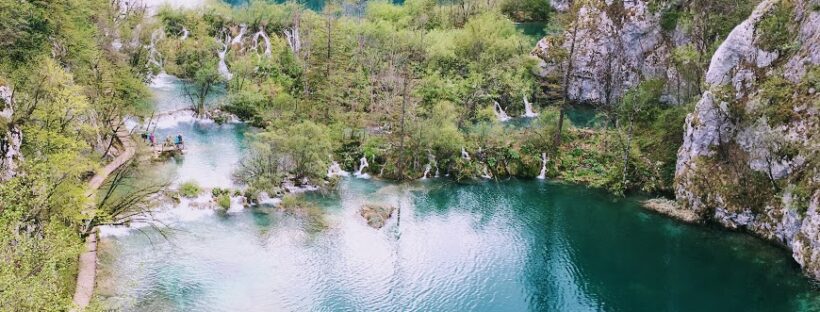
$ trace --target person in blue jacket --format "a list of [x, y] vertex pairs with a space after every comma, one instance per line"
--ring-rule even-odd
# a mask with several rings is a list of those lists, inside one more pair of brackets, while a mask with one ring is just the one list
[[177, 149], [183, 149], [184, 145], [183, 140], [181, 133], [178, 133], [176, 137], [176, 142], [175, 142]]

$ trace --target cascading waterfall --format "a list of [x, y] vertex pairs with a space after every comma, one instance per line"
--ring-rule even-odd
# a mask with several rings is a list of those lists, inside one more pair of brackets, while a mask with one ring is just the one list
[[539, 174], [536, 178], [542, 180], [546, 178], [546, 167], [548, 160], [546, 153], [542, 153], [542, 166]]
[[327, 177], [342, 176], [347, 177], [345, 176], [349, 176], [349, 173], [343, 170], [338, 162], [334, 161], [332, 161], [332, 162], [328, 169]]
[[499, 121], [503, 122], [507, 121], [511, 119], [503, 109], [500, 104], [496, 101], [494, 101], [494, 109]]
[[224, 42], [222, 43], [223, 47], [222, 51], [218, 51], [219, 61], [218, 66], [218, 70], [220, 74], [224, 79], [228, 80], [232, 79], [232, 73], [230, 72], [225, 60], [226, 54], [228, 50], [228, 44], [231, 40], [230, 35], [226, 33]]
[[425, 170], [421, 179], [424, 180], [426, 180], [431, 170], [432, 169], [430, 164], [429, 163], [425, 165]]
[[466, 151], [464, 147], [462, 147], [461, 150], [461, 154], [462, 158], [466, 160], [470, 160], [470, 156]]
[[364, 169], [368, 167], [369, 167], [369, 165], [366, 157], [362, 157], [360, 160], [360, 165], [358, 169], [354, 175], [357, 177], [362, 178], [367, 178], [370, 176], [366, 173], [363, 173]]
[[241, 24], [239, 34], [231, 40], [231, 45], [233, 46], [237, 45], [241, 47], [242, 45], [242, 38], [246, 32], [247, 30], [247, 25], [245, 24]]
[[481, 177], [487, 179], [492, 179], [492, 175], [489, 173], [487, 165], [485, 164], [483, 168], [482, 175]]
[[538, 115], [538, 114], [533, 111], [532, 105], [528, 100], [526, 94], [523, 98], [524, 105], [525, 107], [525, 111], [524, 115], [521, 116], [531, 118], [539, 116]]
[[271, 57], [272, 52], [271, 51], [271, 44], [270, 39], [264, 30], [264, 27], [260, 26], [260, 28], [258, 32], [254, 34], [253, 40], [254, 44], [254, 49], [258, 49], [259, 42], [258, 39], [260, 37], [264, 40], [265, 44], [265, 48], [264, 55], [267, 57]]
[[301, 48], [301, 44], [298, 23], [292, 27], [284, 30], [283, 33], [285, 34], [286, 40], [290, 48], [293, 53], [298, 53]]
[[188, 38], [190, 33], [188, 29], [184, 27], [183, 27], [181, 32], [180, 39], [181, 40], [183, 41], [187, 39]]
[[[18, 163], [22, 160], [23, 156], [21, 152], [21, 146], [23, 138], [23, 134], [19, 127], [13, 123], [6, 125], [0, 134], [0, 181], [5, 181], [11, 178], [17, 174]], [[4, 85], [0, 85], [0, 120], [4, 121], [11, 121], [14, 114], [13, 96], [13, 92], [11, 88]]]
[[425, 170], [421, 179], [423, 180], [427, 179], [429, 175], [431, 170], [435, 167], [436, 168], [435, 177], [438, 177], [438, 167], [437, 162], [434, 155], [428, 150], [428, 162], [425, 166]]
[[156, 45], [159, 40], [164, 36], [164, 29], [157, 29], [152, 32], [151, 37], [150, 44], [145, 47], [148, 51], [148, 64], [156, 66], [160, 68], [163, 68], [162, 60], [162, 56], [160, 52], [156, 49]]

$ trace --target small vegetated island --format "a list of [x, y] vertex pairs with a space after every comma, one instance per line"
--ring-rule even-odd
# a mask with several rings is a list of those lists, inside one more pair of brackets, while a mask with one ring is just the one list
[[[20, 1], [0, 0], [0, 267], [0, 311], [92, 309], [155, 310], [191, 309], [312, 310], [319, 309], [388, 310], [398, 306], [421, 310], [667, 309], [698, 310], [768, 307], [777, 310], [819, 309], [820, 298], [809, 282], [820, 277], [820, 9], [817, 0], [626, 0], [357, 1], [291, 2], [269, 1], [198, 1], [182, 4], [159, 1], [88, 0]], [[272, 300], [238, 304], [242, 291], [274, 293]], [[363, 287], [369, 282], [423, 299], [424, 303]], [[305, 286], [287, 288], [272, 282], [253, 290], [254, 276]], [[738, 232], [673, 222], [661, 214], [692, 223], [715, 224]], [[727, 288], [731, 296], [708, 296], [712, 284]], [[475, 303], [488, 289], [502, 301]], [[739, 268], [744, 273], [725, 277], [720, 268]], [[222, 285], [201, 276], [227, 274]], [[624, 293], [631, 278], [639, 291]], [[328, 301], [292, 302], [326, 296]], [[621, 251], [604, 254], [604, 244]], [[707, 296], [696, 303], [685, 296]], [[601, 259], [613, 260], [605, 270]]]

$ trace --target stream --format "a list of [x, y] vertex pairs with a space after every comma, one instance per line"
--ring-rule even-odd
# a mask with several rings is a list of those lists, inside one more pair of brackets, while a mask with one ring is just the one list
[[[638, 197], [618, 198], [586, 187], [534, 180], [517, 180], [460, 185], [438, 179], [402, 184], [346, 176], [334, 193], [307, 195], [323, 209], [330, 227], [319, 231], [306, 229], [301, 220], [271, 208], [244, 208], [236, 202], [225, 215], [192, 204], [191, 200], [159, 208], [159, 216], [168, 227], [161, 236], [154, 228], [102, 228], [101, 235], [97, 299], [108, 308], [129, 311], [647, 311], [806, 311], [820, 301], [817, 292], [786, 251], [749, 236], [704, 226], [683, 224], [641, 209]], [[205, 187], [233, 187], [231, 173], [246, 148], [246, 135], [253, 130], [239, 122], [223, 125], [178, 114], [161, 118], [156, 125], [158, 137], [183, 133], [188, 153], [155, 166], [154, 170], [173, 174], [175, 182], [194, 181]], [[187, 105], [180, 79], [162, 75], [151, 86], [159, 111], [173, 111]], [[377, 203], [399, 207], [399, 212], [380, 231], [369, 227], [357, 212], [364, 203]], [[223, 95], [218, 93], [209, 101], [216, 104]]]

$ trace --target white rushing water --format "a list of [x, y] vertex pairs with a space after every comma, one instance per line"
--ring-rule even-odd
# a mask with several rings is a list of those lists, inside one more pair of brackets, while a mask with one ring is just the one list
[[487, 165], [484, 165], [481, 177], [487, 179], [492, 179], [492, 175], [489, 173]]
[[427, 179], [430, 172], [432, 168], [430, 164], [429, 163], [425, 165], [425, 169], [422, 177], [421, 178], [422, 180], [426, 180]]
[[286, 40], [290, 48], [293, 53], [298, 53], [301, 48], [301, 43], [298, 24], [290, 28], [284, 30], [283, 33], [285, 34]]
[[537, 179], [541, 179], [542, 180], [546, 178], [546, 167], [548, 160], [546, 153], [542, 153], [542, 166], [539, 174], [537, 177]]
[[345, 177], [349, 176], [349, 173], [343, 170], [338, 162], [334, 161], [332, 161], [332, 162], [328, 169], [327, 176], [328, 177], [340, 176]]
[[357, 177], [366, 179], [370, 176], [366, 173], [364, 173], [364, 169], [370, 166], [369, 165], [369, 164], [366, 157], [362, 157], [360, 160], [360, 165], [358, 169], [354, 175]]
[[470, 160], [470, 156], [463, 146], [461, 149], [461, 154], [462, 158], [466, 160]]
[[218, 70], [220, 74], [224, 79], [228, 80], [232, 80], [232, 74], [229, 69], [227, 65], [225, 60], [228, 49], [228, 45], [227, 43], [231, 41], [230, 39], [230, 35], [226, 34], [225, 44], [223, 42], [223, 49], [218, 52], [219, 61], [218, 66]]
[[163, 68], [162, 57], [161, 53], [157, 50], [156, 45], [158, 41], [164, 38], [164, 30], [160, 28], [153, 31], [151, 35], [150, 44], [145, 47], [148, 51], [148, 63], [155, 66], [159, 68]]
[[500, 104], [496, 101], [494, 101], [494, 107], [495, 113], [499, 121], [503, 122], [507, 121], [511, 119], [509, 115], [504, 111]]
[[184, 41], [185, 40], [188, 38], [190, 33], [188, 29], [184, 27], [183, 26], [182, 31], [180, 36], [180, 40]]
[[241, 24], [240, 26], [240, 30], [237, 36], [232, 39], [231, 41], [231, 45], [236, 45], [241, 46], [242, 44], [242, 38], [246, 32], [247, 30], [247, 25], [245, 24]]
[[526, 94], [523, 98], [523, 100], [525, 108], [525, 113], [521, 116], [531, 118], [536, 117], [539, 115], [537, 113], [533, 111], [533, 109], [532, 105], [528, 100]]
[[269, 36], [265, 33], [264, 29], [261, 25], [260, 28], [258, 32], [254, 34], [253, 41], [254, 45], [254, 49], [258, 49], [259, 44], [259, 40], [257, 40], [261, 37], [264, 41], [265, 45], [264, 55], [267, 57], [271, 57], [271, 44]]

